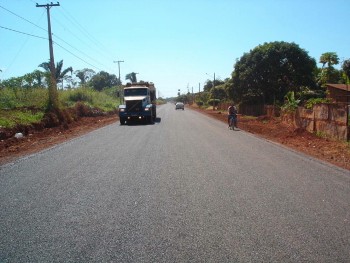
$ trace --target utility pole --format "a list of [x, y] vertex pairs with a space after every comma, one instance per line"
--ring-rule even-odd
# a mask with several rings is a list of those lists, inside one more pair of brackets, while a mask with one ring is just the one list
[[119, 77], [119, 81], [121, 85], [122, 83], [120, 79], [120, 63], [125, 61], [117, 60], [119, 61], [113, 61], [114, 63], [118, 63], [118, 67]]
[[49, 86], [49, 102], [48, 109], [51, 110], [58, 110], [59, 108], [58, 98], [57, 85], [55, 76], [56, 72], [54, 58], [53, 45], [51, 29], [50, 14], [50, 8], [54, 6], [60, 6], [59, 2], [58, 1], [56, 5], [51, 2], [51, 4], [47, 4], [43, 5], [36, 4], [36, 7], [45, 7], [47, 10], [48, 30], [49, 43], [50, 59], [50, 70], [51, 74]]
[[213, 88], [215, 88], [215, 71], [214, 73], [213, 84]]
[[194, 104], [194, 98], [193, 85], [192, 88], [192, 104]]
[[113, 61], [114, 63], [118, 63], [118, 67], [119, 77], [118, 75], [120, 85], [119, 92], [120, 104], [122, 101], [122, 95], [121, 97], [122, 92], [121, 88], [122, 86], [122, 82], [120, 78], [120, 63], [125, 61], [117, 60], [119, 61]]

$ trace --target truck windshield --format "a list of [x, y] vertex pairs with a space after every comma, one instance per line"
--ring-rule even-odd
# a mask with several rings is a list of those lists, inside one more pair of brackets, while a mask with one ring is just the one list
[[124, 96], [146, 96], [147, 94], [147, 88], [138, 88], [136, 89], [125, 89], [124, 92]]

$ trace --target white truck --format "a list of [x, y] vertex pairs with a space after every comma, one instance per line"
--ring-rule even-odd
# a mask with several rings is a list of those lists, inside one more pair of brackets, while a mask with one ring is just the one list
[[120, 124], [123, 125], [127, 122], [135, 120], [144, 121], [148, 123], [153, 123], [156, 119], [156, 90], [153, 82], [141, 82], [139, 83], [129, 83], [124, 87], [123, 92], [124, 104], [119, 106], [119, 112]]

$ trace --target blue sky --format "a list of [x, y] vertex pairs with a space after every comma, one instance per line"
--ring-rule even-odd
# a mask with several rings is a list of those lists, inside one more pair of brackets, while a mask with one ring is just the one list
[[[350, 4], [350, 0], [179, 0], [173, 1], [161, 0], [60, 0], [60, 6], [51, 8], [51, 19], [54, 42], [55, 63], [63, 59], [65, 67], [73, 66], [74, 71], [89, 67], [97, 72], [102, 70], [118, 75], [118, 64], [113, 62], [119, 60], [125, 60], [120, 64], [121, 78], [125, 84], [125, 74], [137, 71], [138, 80], [151, 81], [155, 83], [160, 96], [167, 97], [176, 96], [179, 88], [184, 93], [202, 89], [207, 79], [213, 79], [213, 75], [223, 80], [231, 75], [235, 61], [255, 47], [266, 42], [279, 41], [294, 42], [309, 53], [317, 62], [323, 52], [336, 52], [341, 60], [350, 59], [350, 35], [348, 31]], [[36, 8], [36, 3], [45, 4], [49, 1], [19, 0], [0, 0], [0, 37], [1, 41], [0, 71], [0, 79], [7, 79], [11, 77], [20, 76], [38, 69], [39, 64], [49, 59], [46, 8]], [[47, 39], [38, 38], [14, 32], [1, 27], [4, 27]]]

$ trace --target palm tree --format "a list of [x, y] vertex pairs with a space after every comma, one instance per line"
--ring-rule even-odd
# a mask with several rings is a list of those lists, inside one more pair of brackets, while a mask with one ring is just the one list
[[[56, 64], [55, 71], [55, 75], [56, 83], [62, 82], [62, 90], [63, 88], [63, 82], [65, 75], [67, 75], [68, 72], [71, 72], [72, 75], [73, 69], [72, 67], [69, 67], [65, 69], [62, 71], [63, 65], [63, 59]], [[48, 72], [50, 72], [50, 62], [43, 62], [37, 67], [41, 67], [44, 69]]]
[[326, 83], [332, 82], [336, 83], [338, 75], [337, 70], [332, 66], [339, 64], [339, 60], [338, 55], [334, 52], [326, 52], [321, 55], [319, 62], [322, 63], [322, 68], [320, 73], [318, 77], [318, 82], [322, 85], [320, 86], [325, 86]]
[[327, 67], [330, 68], [334, 65], [337, 65], [339, 63], [339, 59], [337, 54], [334, 52], [325, 52], [327, 53], [323, 53], [320, 58], [320, 63], [324, 64], [323, 65], [322, 68], [324, 68], [327, 63]]
[[80, 84], [82, 85], [86, 84], [86, 81], [92, 78], [92, 77], [95, 73], [95, 71], [91, 69], [85, 68], [82, 70], [77, 70], [74, 72], [76, 76], [76, 77], [80, 79]]
[[136, 83], [137, 81], [136, 74], [139, 74], [134, 72], [133, 72], [128, 74], [125, 76], [126, 81], [127, 80], [129, 80], [133, 83]]

